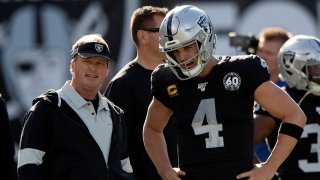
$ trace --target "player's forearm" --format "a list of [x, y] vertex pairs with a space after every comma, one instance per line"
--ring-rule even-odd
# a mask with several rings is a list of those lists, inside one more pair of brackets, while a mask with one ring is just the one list
[[285, 113], [285, 116], [282, 117], [282, 124], [279, 130], [279, 132], [276, 145], [273, 149], [271, 154], [268, 159], [265, 165], [275, 172], [283, 162], [289, 155], [295, 146], [298, 141], [300, 137], [306, 122], [306, 117], [302, 110], [296, 105], [294, 104], [290, 104], [287, 109], [291, 108], [291, 113]]
[[277, 142], [271, 154], [266, 162], [264, 166], [268, 166], [273, 172], [276, 172], [279, 167], [289, 155], [298, 141], [298, 140], [290, 136], [283, 134], [279, 133]]
[[143, 133], [144, 143], [146, 150], [148, 154], [155, 166], [159, 174], [163, 172], [167, 169], [172, 169], [172, 167], [169, 160], [165, 139], [162, 133], [152, 130], [151, 128], [145, 127]]

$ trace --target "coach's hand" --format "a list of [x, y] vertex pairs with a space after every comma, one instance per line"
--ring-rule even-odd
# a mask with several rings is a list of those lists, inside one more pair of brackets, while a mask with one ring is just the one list
[[160, 176], [161, 176], [163, 180], [181, 180], [180, 176], [185, 176], [186, 173], [185, 172], [180, 170], [180, 168], [169, 168], [171, 169], [166, 169], [165, 171], [160, 174]]

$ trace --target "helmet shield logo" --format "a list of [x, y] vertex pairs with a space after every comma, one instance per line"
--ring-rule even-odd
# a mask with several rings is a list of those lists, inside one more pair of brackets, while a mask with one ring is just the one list
[[290, 51], [288, 51], [284, 53], [283, 56], [283, 60], [282, 58], [283, 63], [285, 66], [285, 68], [290, 68], [290, 67], [293, 62], [295, 55], [295, 53]]
[[212, 29], [209, 19], [205, 16], [203, 14], [203, 17], [202, 15], [197, 23], [206, 33], [210, 34], [212, 33]]

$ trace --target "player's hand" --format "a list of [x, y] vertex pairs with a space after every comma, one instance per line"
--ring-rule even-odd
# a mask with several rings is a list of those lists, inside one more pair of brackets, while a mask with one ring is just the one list
[[185, 172], [180, 170], [180, 168], [171, 168], [173, 169], [168, 169], [164, 172], [161, 174], [160, 174], [163, 180], [181, 180], [180, 176], [185, 176], [186, 173]]
[[274, 172], [262, 163], [258, 164], [256, 164], [254, 168], [251, 170], [240, 174], [236, 177], [237, 179], [248, 178], [248, 180], [271, 180], [275, 173], [276, 172]]

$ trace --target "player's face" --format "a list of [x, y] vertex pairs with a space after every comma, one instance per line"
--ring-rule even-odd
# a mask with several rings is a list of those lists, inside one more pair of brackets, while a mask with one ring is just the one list
[[270, 71], [271, 75], [280, 73], [279, 72], [278, 63], [278, 54], [282, 44], [280, 41], [271, 40], [267, 41], [262, 39], [259, 43], [257, 51], [257, 55], [267, 62], [267, 64]]
[[99, 90], [104, 80], [107, 75], [108, 69], [108, 63], [105, 59], [96, 57], [92, 58], [88, 58], [84, 59], [79, 56], [78, 55], [76, 60], [71, 61], [72, 83], [72, 84], [77, 91], [81, 94], [81, 92], [88, 92], [97, 93]]
[[307, 68], [310, 80], [319, 84], [320, 84], [320, 65], [310, 65], [312, 66], [308, 66], [308, 68]]
[[185, 69], [190, 69], [196, 66], [197, 65], [197, 61], [198, 53], [199, 52], [198, 47], [195, 41], [194, 43], [190, 44], [178, 49], [173, 51], [173, 54], [175, 58], [184, 70]]

